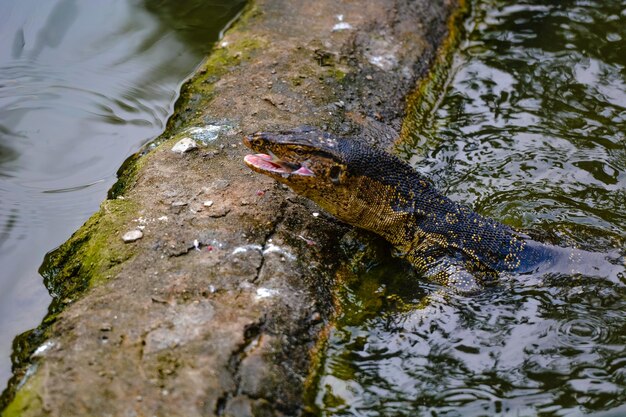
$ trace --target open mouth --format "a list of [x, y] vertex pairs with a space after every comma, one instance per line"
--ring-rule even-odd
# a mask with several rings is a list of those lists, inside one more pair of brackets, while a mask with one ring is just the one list
[[307, 168], [301, 165], [283, 161], [278, 158], [274, 155], [268, 154], [252, 154], [244, 156], [244, 162], [251, 168], [260, 172], [267, 172], [285, 175], [315, 176], [313, 172]]

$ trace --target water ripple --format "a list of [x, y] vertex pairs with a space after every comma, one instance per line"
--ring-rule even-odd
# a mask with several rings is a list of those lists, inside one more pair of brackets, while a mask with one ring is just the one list
[[563, 323], [560, 323], [558, 328], [559, 340], [562, 345], [578, 349], [591, 348], [595, 347], [598, 343], [604, 343], [610, 336], [607, 325], [600, 319], [596, 317], [589, 317], [585, 319], [573, 319]]
[[[497, 0], [474, 2], [474, 17], [468, 22], [469, 38], [457, 55], [452, 79], [441, 105], [413, 136], [413, 150], [405, 155], [418, 170], [426, 174], [451, 197], [510, 225], [521, 227], [562, 246], [578, 246], [589, 251], [577, 251], [576, 258], [548, 273], [504, 276], [500, 284], [474, 297], [438, 296], [435, 288], [426, 287], [432, 298], [415, 302], [416, 310], [396, 311], [392, 305], [376, 313], [359, 312], [365, 321], [350, 321], [349, 330], [340, 323], [329, 339], [328, 358], [316, 403], [324, 415], [361, 416], [568, 416], [599, 412], [601, 417], [623, 415], [626, 398], [626, 294], [625, 238], [626, 234], [626, 46], [626, 15], [621, 2], [583, 1], [531, 1], [520, 4]], [[391, 267], [382, 265], [376, 276], [381, 282], [368, 287], [392, 289], [384, 283], [399, 281]], [[367, 307], [368, 294], [363, 287], [351, 301]], [[358, 282], [372, 280], [367, 273]], [[401, 284], [395, 291], [404, 298]]]

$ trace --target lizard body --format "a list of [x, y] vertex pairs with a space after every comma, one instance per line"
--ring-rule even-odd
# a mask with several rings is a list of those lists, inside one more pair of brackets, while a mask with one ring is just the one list
[[426, 277], [464, 292], [473, 292], [502, 272], [530, 272], [546, 265], [554, 264], [560, 253], [558, 248], [535, 241], [508, 226], [481, 215], [462, 205], [451, 200], [434, 188], [428, 180], [399, 158], [353, 139], [340, 138], [311, 128], [275, 133], [257, 133], [244, 139], [244, 144], [259, 154], [245, 156], [244, 162], [253, 170], [265, 174], [290, 187], [296, 192], [314, 201], [325, 210], [344, 222], [373, 232], [385, 238]]

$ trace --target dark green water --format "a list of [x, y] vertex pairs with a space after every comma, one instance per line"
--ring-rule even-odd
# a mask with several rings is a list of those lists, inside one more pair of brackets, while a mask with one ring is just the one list
[[500, 284], [476, 296], [436, 299], [408, 309], [406, 303], [420, 303], [438, 287], [420, 281], [405, 267], [389, 264], [374, 266], [346, 291], [344, 312], [331, 336], [316, 403], [324, 416], [570, 416], [590, 414], [600, 416], [626, 416], [626, 279], [623, 266], [626, 229], [626, 1], [537, 1], [515, 2], [487, 0], [474, 3], [465, 38], [455, 56], [450, 79], [439, 103], [406, 150], [406, 157], [451, 197], [507, 224], [532, 230], [535, 234], [561, 246], [575, 246], [598, 253], [598, 268], [591, 276], [558, 271], [547, 274], [504, 277]]
[[51, 0], [0, 0], [0, 393], [11, 374], [11, 343], [16, 335], [38, 325], [47, 310], [50, 299], [38, 270], [46, 253], [62, 243], [95, 212], [116, 179], [116, 172], [126, 158], [162, 132], [183, 81], [200, 63], [227, 24], [243, 8], [244, 0], [109, 0], [105, 1]]

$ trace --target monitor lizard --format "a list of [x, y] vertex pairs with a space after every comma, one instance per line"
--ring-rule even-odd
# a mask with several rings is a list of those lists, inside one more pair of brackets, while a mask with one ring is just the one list
[[568, 262], [576, 252], [536, 241], [516, 229], [481, 215], [462, 204], [453, 201], [437, 190], [429, 180], [396, 156], [368, 145], [358, 140], [339, 137], [308, 127], [274, 133], [262, 132], [244, 137], [243, 143], [257, 153], [245, 156], [244, 161], [252, 170], [267, 175], [292, 188], [295, 192], [312, 200], [325, 210], [343, 222], [374, 232], [387, 240], [425, 277], [463, 293], [477, 292], [487, 283], [492, 281], [502, 272], [531, 272]]

